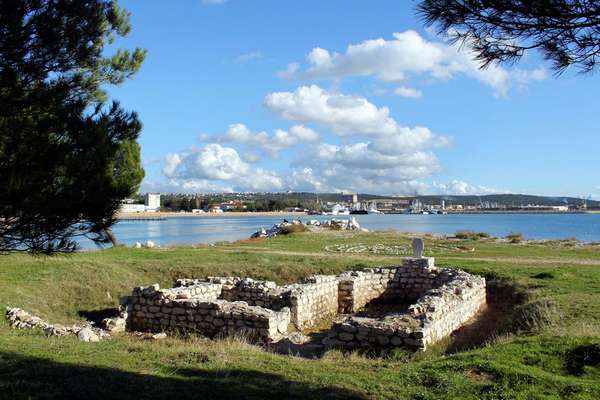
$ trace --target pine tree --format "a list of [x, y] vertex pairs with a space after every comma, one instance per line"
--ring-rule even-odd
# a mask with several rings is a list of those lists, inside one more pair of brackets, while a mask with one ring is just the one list
[[123, 110], [117, 102], [110, 103], [103, 87], [122, 83], [138, 71], [145, 56], [145, 50], [118, 50], [111, 56], [105, 56], [105, 47], [118, 36], [126, 36], [130, 30], [129, 14], [114, 1], [106, 0], [2, 0], [0, 7], [0, 249], [50, 253], [76, 250], [78, 237], [85, 236], [100, 244], [114, 240], [110, 230], [121, 200], [136, 193], [144, 174], [140, 160], [140, 148], [137, 140], [142, 127], [136, 113]]

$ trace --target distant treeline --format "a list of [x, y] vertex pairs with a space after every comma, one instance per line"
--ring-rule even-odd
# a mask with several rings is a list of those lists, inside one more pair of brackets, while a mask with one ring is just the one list
[[[320, 203], [348, 201], [351, 196], [338, 193], [322, 193], [294, 192], [292, 193], [228, 193], [209, 195], [177, 194], [162, 194], [161, 199], [161, 205], [164, 210], [175, 211], [190, 211], [194, 209], [206, 209], [212, 205], [217, 205], [233, 201], [238, 205], [231, 210], [240, 211], [278, 211], [293, 207], [312, 210], [320, 209]], [[556, 206], [560, 205], [581, 206], [585, 200], [579, 198], [571, 197], [554, 197], [514, 194], [497, 194], [480, 196], [466, 195], [432, 195], [397, 197], [366, 194], [358, 194], [358, 200], [363, 201], [394, 198], [408, 200], [418, 199], [425, 205], [441, 204], [443, 200], [447, 206], [459, 204], [466, 205], [478, 205], [482, 203], [496, 203], [500, 206], [515, 207], [532, 204], [543, 206]], [[592, 200], [587, 200], [587, 207], [592, 208], [600, 208], [600, 201]], [[143, 202], [143, 198], [141, 195], [138, 201]]]
[[207, 209], [211, 206], [215, 205], [219, 205], [233, 201], [235, 203], [229, 206], [232, 211], [246, 211], [250, 212], [279, 211], [289, 208], [297, 207], [297, 208], [313, 210], [318, 208], [318, 203], [315, 201], [314, 194], [312, 199], [304, 197], [295, 197], [277, 194], [269, 195], [250, 195], [238, 196], [232, 195], [198, 196], [183, 194], [169, 194], [161, 196], [161, 208], [170, 211], [191, 211], [194, 209]]

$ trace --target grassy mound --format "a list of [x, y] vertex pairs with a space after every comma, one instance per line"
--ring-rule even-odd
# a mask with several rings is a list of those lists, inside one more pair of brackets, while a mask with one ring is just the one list
[[[440, 251], [435, 262], [442, 266], [455, 266], [487, 277], [490, 297], [494, 306], [506, 308], [499, 316], [502, 322], [486, 342], [475, 348], [468, 346], [450, 351], [452, 343], [442, 343], [423, 353], [410, 353], [399, 349], [381, 357], [329, 350], [322, 359], [309, 360], [272, 353], [238, 338], [211, 341], [196, 337], [171, 337], [163, 341], [146, 341], [127, 333], [99, 343], [82, 343], [73, 338], [46, 337], [42, 332], [11, 330], [3, 319], [0, 323], [0, 398], [294, 398], [487, 399], [509, 398], [536, 399], [600, 399], [600, 369], [597, 350], [600, 342], [600, 252], [596, 246], [562, 247], [526, 244], [518, 246], [482, 240], [473, 243], [474, 252]], [[0, 306], [19, 306], [52, 322], [73, 323], [115, 307], [119, 296], [129, 293], [134, 286], [158, 283], [168, 287], [175, 278], [211, 275], [240, 275], [286, 283], [314, 273], [338, 273], [352, 268], [399, 264], [399, 256], [369, 253], [341, 254], [325, 251], [326, 245], [361, 242], [366, 244], [409, 245], [410, 238], [391, 233], [332, 232], [312, 235], [285, 235], [269, 241], [253, 241], [209, 247], [161, 249], [115, 249], [48, 258], [14, 254], [0, 257]], [[444, 245], [442, 239], [426, 238], [426, 245]]]

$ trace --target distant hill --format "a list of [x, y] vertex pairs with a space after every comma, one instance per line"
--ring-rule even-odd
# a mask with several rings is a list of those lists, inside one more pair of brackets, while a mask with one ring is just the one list
[[[581, 205], [584, 200], [574, 197], [557, 197], [519, 194], [497, 194], [477, 196], [475, 195], [428, 195], [406, 196], [388, 196], [360, 193], [358, 196], [359, 201], [379, 199], [401, 198], [406, 199], [413, 199], [417, 198], [425, 204], [440, 204], [443, 199], [448, 204], [478, 205], [482, 202], [498, 203], [499, 205], [512, 206], [518, 206], [532, 204], [547, 206], [570, 205]], [[350, 195], [343, 195], [340, 193], [324, 193], [294, 192], [292, 193], [276, 193], [254, 194], [251, 196], [257, 199], [277, 199], [281, 200], [292, 199], [296, 199], [301, 202], [305, 201], [314, 200], [318, 197], [320, 201], [329, 202], [340, 202], [348, 199]], [[600, 207], [600, 201], [592, 200], [587, 200], [588, 207]]]
[[[443, 195], [417, 196], [424, 204], [440, 204], [443, 199], [447, 204], [463, 204], [476, 205], [484, 202], [497, 203], [501, 205], [512, 206], [517, 206], [533, 204], [545, 206], [572, 205], [577, 206], [583, 204], [584, 200], [579, 198], [571, 197], [555, 197], [518, 194], [495, 194], [491, 195], [478, 196], [468, 195]], [[591, 200], [587, 200], [587, 206], [595, 208], [600, 206], [600, 201]]]
[[[579, 206], [583, 204], [583, 199], [574, 197], [559, 197], [518, 194], [497, 194], [477, 196], [473, 195], [428, 195], [406, 196], [388, 196], [359, 193], [358, 197], [359, 201], [394, 198], [411, 200], [417, 198], [423, 203], [427, 205], [440, 204], [443, 199], [447, 206], [454, 204], [471, 205], [478, 205], [483, 202], [496, 203], [500, 206], [516, 207], [525, 205], [557, 206], [562, 205]], [[272, 201], [287, 205], [307, 205], [317, 201], [328, 202], [340, 202], [349, 200], [352, 196], [339, 193], [281, 192], [279, 193], [226, 193], [199, 195], [197, 196], [206, 202], [213, 203], [231, 200], [240, 200], [246, 202], [267, 202]], [[173, 194], [163, 196], [163, 199], [181, 198], [192, 199], [197, 195], [186, 194]], [[587, 207], [592, 208], [600, 208], [600, 201], [594, 200], [587, 200]]]

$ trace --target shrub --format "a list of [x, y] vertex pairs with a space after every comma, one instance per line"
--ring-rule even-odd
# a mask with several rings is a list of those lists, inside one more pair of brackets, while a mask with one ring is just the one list
[[463, 231], [459, 231], [455, 233], [455, 237], [459, 239], [468, 240], [476, 240], [488, 238], [491, 236], [487, 233], [483, 232]]
[[521, 243], [523, 240], [523, 235], [520, 233], [512, 233], [508, 235], [507, 234], [506, 238], [509, 242], [514, 244]]
[[560, 312], [554, 303], [546, 299], [541, 299], [539, 300], [531, 301], [516, 307], [510, 319], [510, 330], [516, 332], [534, 332], [539, 331], [545, 328], [553, 326], [557, 323], [561, 316]]

